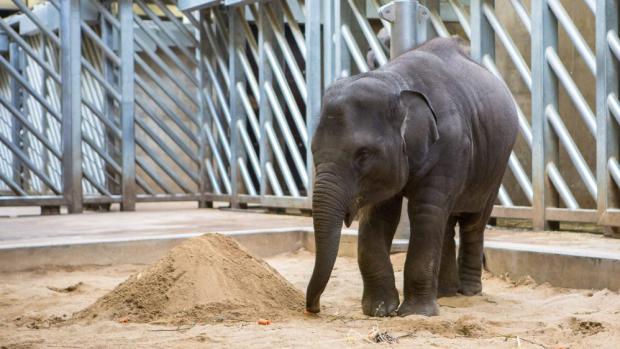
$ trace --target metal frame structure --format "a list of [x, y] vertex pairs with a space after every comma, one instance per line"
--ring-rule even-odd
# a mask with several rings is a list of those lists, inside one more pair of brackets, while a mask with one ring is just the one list
[[[310, 209], [313, 177], [312, 157], [309, 146], [319, 113], [322, 91], [337, 78], [367, 71], [366, 52], [371, 49], [380, 65], [387, 63], [390, 52], [375, 36], [380, 26], [392, 32], [393, 50], [436, 36], [447, 37], [456, 34], [471, 45], [471, 57], [507, 83], [513, 92], [521, 88], [520, 97], [515, 97], [520, 127], [519, 146], [514, 152], [492, 216], [531, 220], [536, 229], [557, 228], [559, 221], [600, 224], [613, 236], [620, 225], [620, 167], [618, 163], [620, 134], [618, 7], [618, 0], [580, 0], [596, 20], [596, 48], [592, 49], [560, 0], [536, 0], [529, 9], [519, 0], [424, 0], [421, 8], [412, 0], [398, 0], [412, 11], [393, 13], [395, 24], [375, 15], [387, 1], [373, 0], [225, 0], [180, 0], [175, 12], [162, 0], [52, 0], [31, 10], [20, 0], [13, 0], [20, 14], [0, 21], [0, 206], [37, 205], [52, 213], [63, 204], [72, 212], [82, 212], [84, 205], [120, 203], [123, 210], [134, 210], [137, 202], [178, 200], [197, 201], [206, 208], [216, 201], [225, 201], [238, 208], [254, 203], [267, 207]], [[570, 45], [596, 84], [596, 104], [588, 100], [562, 60], [559, 45]], [[530, 38], [531, 52], [521, 51], [502, 19], [507, 16], [517, 19]], [[589, 133], [588, 144], [573, 137], [576, 125]], [[448, 24], [442, 18], [448, 10], [456, 21]], [[506, 13], [496, 13], [499, 5]]]

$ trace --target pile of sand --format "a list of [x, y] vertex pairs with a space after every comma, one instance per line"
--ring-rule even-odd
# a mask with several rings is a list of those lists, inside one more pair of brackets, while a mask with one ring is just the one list
[[216, 234], [211, 234], [191, 239], [172, 249], [166, 255], [153, 265], [138, 273], [131, 276], [109, 293], [99, 299], [91, 306], [76, 314], [76, 318], [83, 319], [104, 318], [119, 321], [187, 324], [233, 320], [255, 321], [259, 318], [277, 319], [300, 313], [303, 309], [304, 295], [266, 263], [250, 254], [231, 238]]

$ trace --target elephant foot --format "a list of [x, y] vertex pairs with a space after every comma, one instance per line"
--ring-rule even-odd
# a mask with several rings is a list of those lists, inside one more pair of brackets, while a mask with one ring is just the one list
[[398, 316], [404, 317], [410, 315], [414, 315], [435, 316], [439, 315], [439, 308], [437, 303], [435, 299], [425, 299], [427, 300], [413, 298], [415, 299], [405, 300], [400, 306], [397, 312]]
[[473, 296], [481, 294], [482, 290], [482, 285], [480, 281], [476, 282], [462, 282], [460, 287], [458, 290], [459, 293], [466, 296]]
[[394, 316], [399, 304], [399, 300], [398, 293], [395, 288], [394, 290], [388, 293], [391, 295], [381, 294], [373, 295], [365, 293], [362, 299], [362, 309], [364, 314], [370, 316], [377, 317], [381, 317]]
[[452, 287], [439, 287], [438, 290], [438, 298], [451, 297], [457, 296], [459, 291], [459, 290], [458, 286], [454, 286]]

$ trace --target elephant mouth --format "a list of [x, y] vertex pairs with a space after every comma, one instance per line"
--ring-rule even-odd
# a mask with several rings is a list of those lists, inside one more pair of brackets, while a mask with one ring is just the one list
[[349, 228], [352, 223], [353, 219], [355, 218], [355, 214], [352, 214], [350, 211], [346, 213], [344, 217], [344, 223], [347, 228]]

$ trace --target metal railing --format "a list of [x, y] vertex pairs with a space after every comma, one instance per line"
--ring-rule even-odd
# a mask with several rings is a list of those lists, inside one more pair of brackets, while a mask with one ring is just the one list
[[[68, 206], [71, 212], [80, 212], [83, 205], [121, 203], [124, 210], [132, 210], [138, 201], [197, 200], [203, 208], [215, 201], [226, 201], [239, 208], [251, 203], [271, 207], [310, 209], [313, 173], [309, 143], [319, 115], [321, 92], [337, 78], [368, 71], [367, 54], [370, 50], [379, 65], [387, 63], [390, 49], [377, 38], [378, 29], [391, 30], [391, 24], [375, 15], [386, 0], [188, 1], [192, 6], [175, 8], [162, 0], [134, 0], [102, 1], [53, 0], [31, 10], [20, 0], [13, 0], [21, 12], [0, 21], [0, 205]], [[470, 44], [472, 57], [509, 85], [518, 111], [520, 133], [492, 216], [531, 220], [536, 228], [554, 228], [561, 222], [595, 223], [607, 227], [620, 227], [620, 168], [618, 164], [620, 117], [617, 64], [620, 53], [617, 0], [582, 0], [568, 4], [559, 0], [540, 0], [527, 7], [521, 0], [425, 0], [428, 20], [417, 20], [416, 40], [457, 35]], [[595, 31], [587, 32], [591, 27], [574, 20], [596, 23]]]

